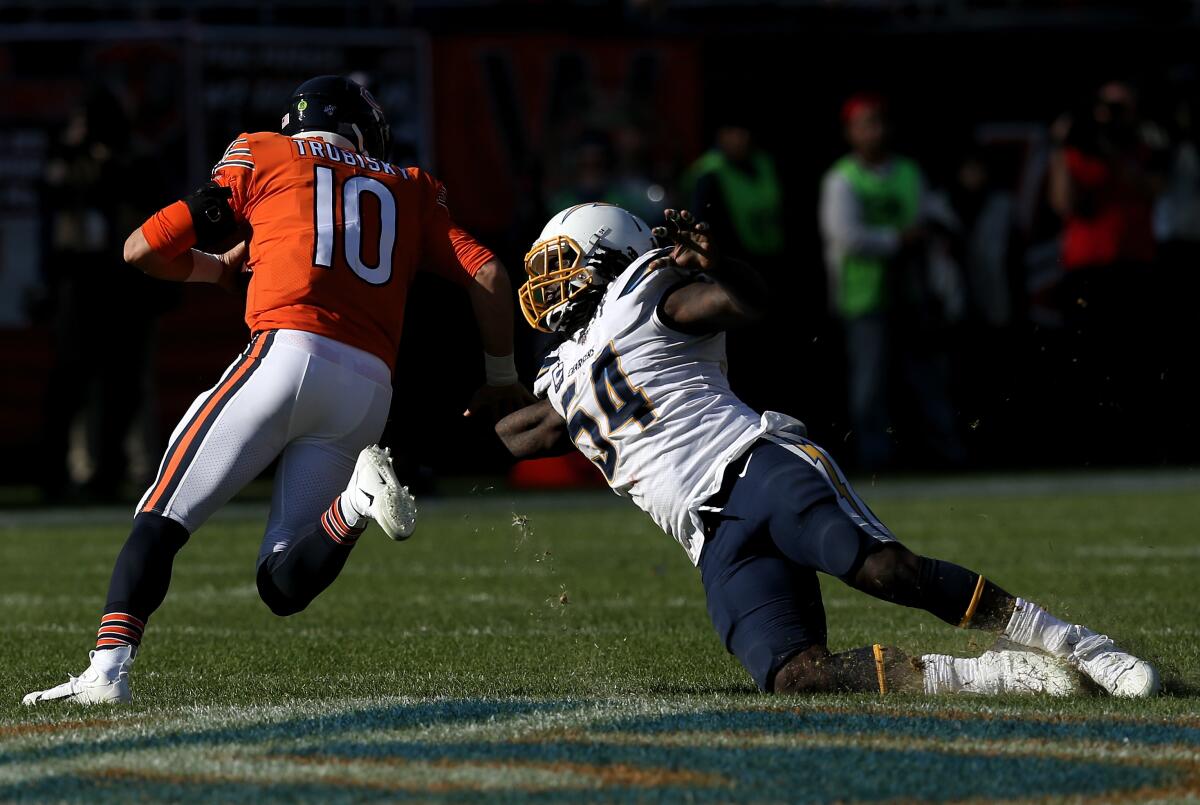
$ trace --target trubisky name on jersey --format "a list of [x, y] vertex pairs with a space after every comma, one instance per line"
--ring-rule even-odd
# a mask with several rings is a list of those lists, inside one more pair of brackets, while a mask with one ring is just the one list
[[397, 169], [388, 163], [379, 161], [333, 145], [320, 140], [292, 139], [298, 151], [298, 155], [303, 158], [319, 158], [334, 162], [362, 168], [391, 175], [398, 175]]

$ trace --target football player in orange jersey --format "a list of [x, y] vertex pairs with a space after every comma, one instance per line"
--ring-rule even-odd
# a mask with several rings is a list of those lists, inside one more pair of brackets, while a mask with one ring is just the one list
[[[298, 613], [337, 576], [369, 520], [375, 520], [392, 539], [407, 539], [415, 525], [415, 502], [395, 476], [388, 452], [376, 446], [389, 410], [394, 366], [408, 288], [417, 270], [432, 271], [467, 288], [485, 347], [486, 384], [474, 397], [466, 413], [485, 412], [497, 418], [534, 400], [518, 381], [513, 359], [511, 285], [499, 260], [451, 221], [443, 185], [421, 169], [396, 167], [386, 162], [389, 131], [383, 112], [367, 90], [345, 77], [322, 76], [303, 83], [291, 97], [280, 131], [239, 134], [214, 168], [210, 183], [157, 213], [127, 238], [125, 259], [159, 279], [232, 285], [243, 268], [251, 273], [244, 317], [252, 335], [249, 345], [212, 388], [198, 397], [175, 429], [155, 480], [138, 505], [131, 533], [117, 560], [89, 669], [66, 683], [27, 695], [23, 701], [125, 702], [130, 699], [129, 675], [147, 620], [165, 598], [175, 555], [193, 532], [236, 493], [278, 458], [272, 506], [258, 560], [257, 587], [264, 602], [278, 616]], [[231, 242], [238, 245], [218, 255], [205, 252]]]

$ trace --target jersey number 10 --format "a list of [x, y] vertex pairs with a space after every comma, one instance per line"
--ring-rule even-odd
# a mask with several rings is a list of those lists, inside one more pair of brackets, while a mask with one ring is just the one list
[[[381, 182], [369, 176], [352, 176], [346, 180], [342, 187], [343, 252], [346, 263], [359, 278], [372, 285], [383, 285], [391, 278], [396, 234], [396, 202], [390, 190]], [[313, 221], [315, 233], [314, 242], [313, 265], [332, 269], [336, 235], [336, 209], [335, 176], [332, 167], [317, 166], [315, 172]], [[362, 258], [362, 244], [363, 230], [360, 217], [360, 198], [366, 192], [378, 200], [380, 217], [378, 250], [379, 262], [376, 266], [367, 265]]]

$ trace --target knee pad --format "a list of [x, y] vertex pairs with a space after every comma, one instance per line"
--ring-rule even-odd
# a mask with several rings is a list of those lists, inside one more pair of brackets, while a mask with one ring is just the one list
[[804, 536], [805, 548], [800, 555], [792, 554], [788, 557], [835, 577], [845, 579], [855, 573], [871, 550], [875, 541], [866, 535], [841, 509], [836, 502], [815, 503], [799, 516], [799, 530]]
[[289, 616], [303, 611], [309, 602], [307, 601], [300, 602], [284, 594], [275, 584], [271, 576], [271, 568], [269, 560], [261, 565], [258, 571], [256, 579], [257, 588], [261, 599], [274, 614], [281, 617]]

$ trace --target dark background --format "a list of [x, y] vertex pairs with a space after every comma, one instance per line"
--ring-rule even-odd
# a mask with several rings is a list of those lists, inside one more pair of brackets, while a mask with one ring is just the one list
[[[45, 257], [49, 212], [43, 172], [74, 109], [119, 105], [123, 128], [113, 141], [123, 160], [112, 181], [108, 245], [69, 270], [118, 279], [89, 286], [86, 320], [100, 353], [125, 362], [125, 347], [104, 342], [112, 323], [141, 316], [152, 334], [150, 369], [123, 405], [135, 406], [149, 460], [194, 395], [213, 383], [247, 338], [236, 301], [211, 288], [151, 289], [119, 261], [120, 242], [144, 217], [201, 182], [230, 139], [242, 130], [273, 129], [291, 88], [314, 73], [362, 71], [388, 113], [399, 141], [395, 161], [427, 167], [448, 184], [454, 216], [503, 259], [516, 285], [523, 281], [522, 256], [551, 212], [546, 206], [583, 131], [636, 131], [644, 173], [663, 186], [672, 207], [686, 202], [676, 188], [683, 169], [710, 145], [714, 127], [734, 109], [778, 163], [786, 198], [788, 259], [767, 267], [776, 307], [768, 324], [731, 336], [732, 384], [754, 405], [787, 411], [807, 421], [814, 439], [848, 455], [843, 345], [829, 313], [816, 209], [820, 177], [845, 150], [837, 111], [848, 94], [868, 88], [888, 97], [898, 151], [918, 159], [932, 186], [950, 185], [963, 156], [985, 150], [999, 186], [1027, 200], [1025, 220], [1012, 235], [1011, 320], [997, 327], [972, 312], [945, 335], [957, 427], [968, 448], [968, 468], [1191, 463], [1200, 455], [1195, 409], [1191, 257], [1163, 257], [1145, 281], [1161, 312], [1146, 355], [1161, 371], [1146, 408], [1109, 418], [1100, 432], [1062, 405], [1064, 377], [1044, 359], [1049, 330], [1031, 303], [1037, 282], [1027, 254], [1054, 241], [1059, 224], [1047, 207], [1041, 172], [1050, 123], [1110, 79], [1131, 80], [1141, 92], [1142, 113], [1170, 132], [1177, 107], [1199, 97], [1197, 6], [1192, 3], [875, 2], [722, 3], [718, 2], [413, 3], [320, 5], [313, 3], [41, 3], [0, 8], [0, 210], [0, 281], [5, 305], [0, 325], [0, 482], [32, 484], [28, 458], [44, 447], [55, 408], [47, 395], [96, 399], [95, 376], [51, 385], [64, 308]], [[389, 441], [429, 478], [504, 470], [507, 462], [487, 430], [464, 423], [459, 415], [483, 371], [467, 300], [454, 288], [422, 278], [409, 301]], [[534, 346], [521, 322], [518, 356], [528, 378]], [[897, 470], [929, 468], [914, 444], [903, 451]]]

